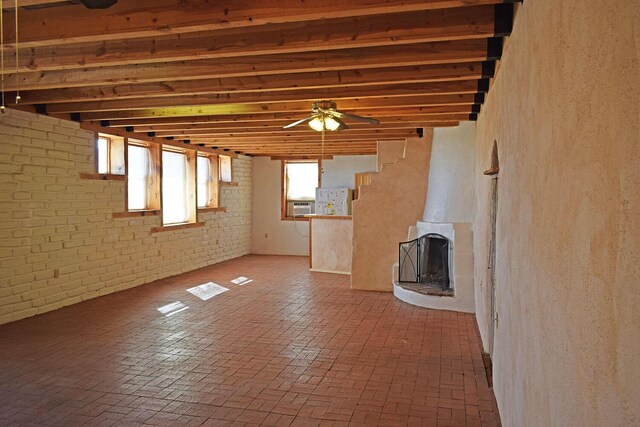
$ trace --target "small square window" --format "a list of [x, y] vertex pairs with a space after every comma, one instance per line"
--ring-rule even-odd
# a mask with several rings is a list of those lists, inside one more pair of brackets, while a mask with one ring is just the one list
[[158, 172], [158, 152], [157, 147], [140, 142], [130, 141], [127, 145], [127, 210], [131, 211], [140, 210], [156, 210], [160, 208], [160, 193]]
[[282, 219], [290, 219], [305, 216], [303, 215], [313, 213], [315, 208], [315, 197], [316, 189], [320, 184], [320, 170], [318, 162], [300, 161], [283, 161], [282, 166], [282, 192], [281, 196], [282, 210]]
[[96, 154], [97, 172], [101, 174], [125, 175], [124, 149], [124, 138], [123, 138], [101, 134], [99, 134], [96, 143]]
[[197, 204], [198, 208], [207, 208], [218, 207], [218, 161], [217, 156], [198, 155], [197, 160]]
[[164, 149], [162, 153], [162, 192], [163, 206], [162, 211], [163, 221], [163, 225], [172, 225], [196, 222], [196, 201], [195, 194], [196, 190], [195, 163], [195, 155], [190, 153], [175, 151], [172, 149]]
[[221, 182], [232, 182], [232, 160], [230, 156], [219, 155], [219, 177]]

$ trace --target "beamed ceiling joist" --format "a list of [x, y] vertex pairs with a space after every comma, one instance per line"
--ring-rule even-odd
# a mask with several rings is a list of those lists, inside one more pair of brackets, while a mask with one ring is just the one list
[[[326, 1], [309, 3], [296, 0], [229, 0], [212, 2], [208, 0], [156, 0], [152, 2], [145, 0], [126, 0], [104, 10], [89, 10], [79, 4], [56, 8], [39, 9], [22, 11], [23, 20], [19, 23], [22, 36], [20, 41], [24, 47], [49, 46], [86, 42], [93, 42], [189, 33], [261, 26], [379, 15], [394, 13], [405, 13], [429, 10], [503, 3], [503, 0], [407, 0], [399, 1], [377, 0]], [[9, 22], [5, 28], [5, 41], [10, 44], [15, 41], [13, 23]]]
[[162, 82], [167, 80], [182, 81], [231, 77], [263, 76], [277, 74], [303, 73], [346, 70], [357, 70], [388, 67], [392, 64], [397, 67], [421, 65], [452, 64], [495, 60], [498, 56], [491, 51], [496, 39], [472, 39], [397, 46], [387, 46], [326, 51], [321, 56], [316, 52], [229, 58], [223, 61], [210, 59], [148, 64], [132, 64], [123, 66], [23, 73], [19, 74], [9, 74], [5, 76], [5, 88], [9, 91], [15, 90], [18, 83], [21, 90], [37, 90], [69, 87], [100, 86], [115, 84]]
[[327, 134], [325, 155], [375, 154], [378, 140], [414, 138], [417, 128], [455, 126], [461, 121], [475, 120], [502, 52], [502, 38], [511, 32], [513, 9], [508, 0], [366, 0], [310, 2], [295, 0], [187, 0], [125, 0], [106, 10], [90, 10], [79, 4], [41, 0], [20, 1], [20, 61], [15, 61], [13, 20], [5, 20], [5, 85], [10, 100], [19, 87], [22, 103], [17, 108], [82, 122], [82, 126], [113, 134], [218, 153], [282, 156], [319, 156], [321, 152], [320, 136], [305, 124], [283, 131], [282, 126], [309, 115], [313, 101], [333, 100], [342, 112], [379, 118], [379, 126], [347, 120], [348, 129]]
[[[47, 109], [51, 113], [64, 113], [90, 111], [105, 111], [199, 105], [250, 104], [260, 104], [305, 102], [303, 110], [307, 110], [311, 102], [321, 99], [330, 99], [338, 101], [353, 99], [375, 101], [381, 98], [407, 98], [424, 97], [423, 105], [429, 105], [431, 97], [438, 102], [436, 95], [471, 94], [478, 93], [478, 81], [474, 80], [460, 82], [445, 82], [371, 86], [366, 88], [341, 88], [337, 97], [335, 88], [322, 89], [253, 93], [172, 96], [149, 99], [132, 99], [63, 103], [53, 104]], [[391, 100], [385, 106], [394, 104]]]
[[343, 88], [361, 87], [363, 91], [371, 90], [370, 86], [397, 84], [410, 84], [436, 82], [452, 82], [479, 79], [483, 77], [490, 77], [491, 70], [490, 63], [471, 62], [458, 64], [418, 65], [414, 66], [313, 72], [305, 73], [285, 73], [261, 76], [250, 76], [194, 80], [167, 81], [148, 83], [62, 88], [33, 91], [22, 91], [22, 102], [28, 104], [47, 104], [65, 102], [96, 101], [156, 97], [190, 96], [208, 94], [222, 94], [255, 93], [285, 91], [301, 91], [338, 88], [331, 93], [333, 97]]
[[[163, 125], [170, 126], [181, 125], [234, 124], [246, 122], [265, 124], [280, 122], [284, 125], [301, 118], [298, 113], [266, 113], [262, 114], [232, 115], [215, 115], [167, 117], [133, 118], [113, 119], [105, 122], [105, 126], [113, 127], [148, 126]], [[369, 110], [368, 114], [378, 117], [384, 117], [383, 123], [394, 123], [410, 121], [421, 121], [430, 120], [449, 114], [468, 114], [472, 112], [470, 106], [448, 106], [396, 109], [392, 111], [385, 109]], [[81, 114], [81, 120], [86, 121], [104, 121], [99, 118], [91, 118], [90, 116]]]
[[[202, 59], [221, 59], [235, 57], [292, 53], [420, 43], [440, 41], [485, 38], [501, 34], [495, 26], [493, 5], [464, 9], [448, 9], [366, 17], [340, 19], [329, 23], [319, 21], [227, 31], [171, 35], [158, 37], [41, 47], [20, 49], [20, 71], [46, 71], [78, 68], [80, 63], [85, 67], [98, 67]], [[8, 69], [15, 69], [15, 58], [12, 54], [6, 60]]]

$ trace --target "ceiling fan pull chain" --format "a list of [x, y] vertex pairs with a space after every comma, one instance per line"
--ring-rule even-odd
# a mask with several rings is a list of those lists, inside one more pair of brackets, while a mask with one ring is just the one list
[[320, 160], [321, 170], [321, 178], [324, 179], [324, 165], [323, 161], [324, 159], [324, 154], [325, 134], [325, 130], [324, 123], [323, 121], [322, 135], [321, 154]]
[[21, 100], [19, 84], [19, 38], [18, 15], [18, 0], [15, 0], [15, 49], [16, 73], [16, 96], [15, 103], [18, 104]]

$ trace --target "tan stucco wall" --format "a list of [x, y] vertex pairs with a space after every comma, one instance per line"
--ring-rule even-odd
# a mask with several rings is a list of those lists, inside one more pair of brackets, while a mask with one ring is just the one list
[[313, 271], [330, 272], [347, 274], [351, 274], [352, 238], [353, 230], [351, 217], [342, 219], [334, 218], [327, 219], [323, 218], [313, 218], [311, 221], [311, 230], [312, 234], [311, 238], [311, 266]]
[[404, 157], [405, 144], [405, 140], [398, 140], [396, 141], [379, 141], [377, 145], [377, 171], [379, 172], [383, 169], [383, 165], [388, 164], [393, 164], [398, 160]]
[[581, 1], [533, 0], [521, 6], [499, 71], [477, 123], [476, 188], [476, 213], [474, 233], [477, 318], [487, 348], [489, 312], [487, 289], [489, 178], [481, 175], [489, 165], [493, 140], [498, 142], [500, 161], [497, 237], [497, 308], [499, 319], [493, 356], [495, 392], [504, 426], [640, 426], [640, 197], [640, 70], [638, 65], [640, 44], [640, 6], [638, 1]]
[[[392, 275], [394, 263], [398, 261], [398, 243], [406, 240], [408, 228], [422, 218], [426, 196], [429, 170], [429, 163], [433, 138], [433, 129], [425, 129], [424, 138], [411, 138], [407, 140], [404, 152], [405, 156], [394, 163], [386, 163], [380, 172], [373, 175], [371, 184], [360, 188], [359, 198], [353, 202], [353, 245], [351, 287], [355, 289], [387, 291], [393, 291]], [[379, 153], [381, 146], [385, 143], [379, 143]]]

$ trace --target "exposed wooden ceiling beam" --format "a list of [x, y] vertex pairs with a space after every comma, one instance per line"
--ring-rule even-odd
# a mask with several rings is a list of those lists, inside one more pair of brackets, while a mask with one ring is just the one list
[[[60, 4], [62, 5], [67, 2], [64, 0], [18, 0], [18, 7], [20, 8], [38, 6], [50, 5], [55, 4]], [[2, 0], [2, 8], [11, 10], [15, 9], [15, 0]]]
[[[219, 123], [209, 123], [186, 125], [170, 125], [135, 126], [133, 131], [140, 132], [155, 132], [156, 136], [169, 136], [182, 135], [207, 132], [207, 133], [226, 132], [231, 132], [241, 128], [245, 133], [262, 132], [274, 132], [282, 130], [282, 127], [292, 122], [294, 120], [279, 120], [271, 122], [255, 122]], [[365, 128], [378, 129], [408, 129], [426, 126], [431, 122], [454, 121], [469, 120], [469, 114], [450, 114], [438, 116], [420, 121], [387, 122], [384, 120], [380, 125], [373, 125], [365, 123], [351, 122], [349, 126], [352, 130]], [[301, 129], [305, 129], [312, 133], [311, 128], [305, 124], [298, 127]], [[290, 130], [299, 128], [297, 127]]]
[[[271, 141], [283, 142], [304, 140], [306, 141], [319, 139], [318, 133], [313, 134], [309, 133], [275, 133], [261, 134], [236, 132], [238, 133], [200, 134], [190, 135], [179, 135], [173, 138], [178, 141], [187, 140], [213, 140], [221, 141], [225, 140], [232, 144], [238, 144], [244, 141], [264, 143]], [[397, 138], [415, 136], [417, 130], [399, 129], [381, 133], [372, 131], [350, 132], [344, 131], [339, 135], [327, 137], [327, 142], [338, 140], [344, 140], [353, 141], [380, 138]]]
[[[212, 2], [207, 0], [156, 0], [152, 3], [147, 0], [121, 1], [109, 9], [99, 10], [89, 10], [80, 4], [51, 9], [23, 11], [20, 24], [21, 42], [24, 47], [46, 46], [156, 36], [170, 34], [179, 34], [233, 28], [242, 28], [281, 23], [303, 22], [324, 19], [333, 19], [394, 13], [404, 13], [445, 8], [502, 3], [502, 0], [408, 0], [392, 2], [385, 0], [353, 0], [346, 2], [336, 0], [310, 3], [294, 0], [246, 0], [241, 2], [229, 0]], [[7, 23], [5, 30], [5, 42], [10, 44], [15, 41], [13, 23]]]
[[457, 64], [446, 64], [355, 70], [351, 70], [239, 77], [185, 81], [174, 81], [108, 86], [62, 88], [36, 91], [21, 91], [22, 103], [31, 104], [46, 104], [62, 102], [69, 102], [158, 97], [163, 96], [215, 94], [268, 92], [283, 90], [295, 90], [300, 91], [312, 89], [356, 87], [386, 84], [401, 84], [471, 80], [492, 76], [485, 71], [492, 68], [477, 62]]
[[[164, 125], [170, 126], [177, 125], [214, 124], [230, 124], [242, 122], [270, 123], [274, 121], [282, 121], [288, 123], [304, 117], [296, 113], [265, 113], [263, 114], [223, 115], [183, 116], [179, 117], [163, 117], [129, 118], [115, 119], [108, 121], [108, 126], [113, 127], [145, 126]], [[451, 105], [447, 106], [408, 108], [398, 108], [391, 111], [387, 109], [377, 109], [368, 110], [367, 114], [380, 118], [384, 116], [384, 123], [429, 120], [443, 115], [454, 114], [468, 114], [472, 112], [470, 106]], [[83, 121], [100, 121], [104, 119], [85, 114], [81, 116]], [[63, 114], [61, 118], [65, 118]]]
[[[350, 18], [337, 20], [280, 25], [272, 25], [240, 30], [175, 35], [127, 40], [111, 40], [95, 43], [89, 43], [20, 49], [20, 71], [43, 71], [123, 65], [201, 59], [217, 59], [247, 56], [279, 54], [419, 43], [489, 37], [496, 35], [494, 19], [494, 6], [480, 6], [367, 17]], [[7, 55], [5, 67], [15, 70], [15, 55]]]
[[[126, 118], [171, 117], [206, 115], [250, 114], [296, 112], [305, 113], [310, 111], [311, 103], [304, 101], [297, 102], [262, 104], [228, 104], [174, 107], [145, 109], [145, 108], [126, 110], [91, 112], [80, 112], [80, 120], [110, 120]], [[470, 106], [476, 103], [477, 96], [473, 94], [464, 94], [460, 95], [452, 95], [408, 96], [359, 100], [355, 99], [342, 100], [338, 105], [338, 109], [342, 111], [377, 109], [391, 109], [407, 107], [416, 107], [415, 111], [418, 111], [418, 107], [458, 105], [465, 105]]]
[[[224, 154], [233, 157], [238, 157], [234, 154], [229, 154], [224, 150], [220, 150], [209, 147], [198, 147], [195, 145], [190, 145], [180, 141], [171, 141], [159, 138], [149, 136], [145, 134], [133, 134], [120, 129], [109, 129], [108, 133], [113, 135], [141, 140], [157, 144], [162, 144], [185, 149], [196, 149], [200, 151], [216, 154]], [[101, 132], [106, 133], [107, 130], [98, 125], [90, 123], [82, 123], [80, 126], [84, 129], [96, 132]]]
[[[225, 61], [213, 60], [203, 60], [135, 65], [78, 70], [22, 73], [19, 76], [20, 87], [23, 91], [67, 87], [94, 86], [150, 82], [177, 81], [231, 77], [258, 76], [286, 73], [307, 73], [311, 72], [379, 68], [388, 68], [390, 64], [399, 67], [422, 65], [449, 64], [472, 62], [479, 62], [496, 58], [487, 54], [494, 39], [475, 39], [400, 46], [387, 46], [329, 51], [319, 55], [315, 52], [307, 52], [292, 54], [229, 58]], [[8, 74], [5, 80], [5, 90], [12, 91], [16, 89], [17, 79], [16, 74]]]
[[330, 99], [337, 101], [350, 99], [371, 100], [385, 98], [425, 96], [425, 103], [428, 104], [429, 97], [437, 95], [466, 94], [474, 94], [478, 92], [478, 82], [474, 80], [466, 81], [419, 83], [340, 88], [318, 89], [252, 93], [235, 93], [204, 95], [193, 95], [150, 98], [141, 98], [118, 100], [77, 102], [52, 104], [47, 107], [47, 111], [54, 113], [65, 113], [88, 111], [104, 111], [201, 105], [244, 104], [262, 104], [307, 101], [308, 107], [313, 102], [325, 99]]

